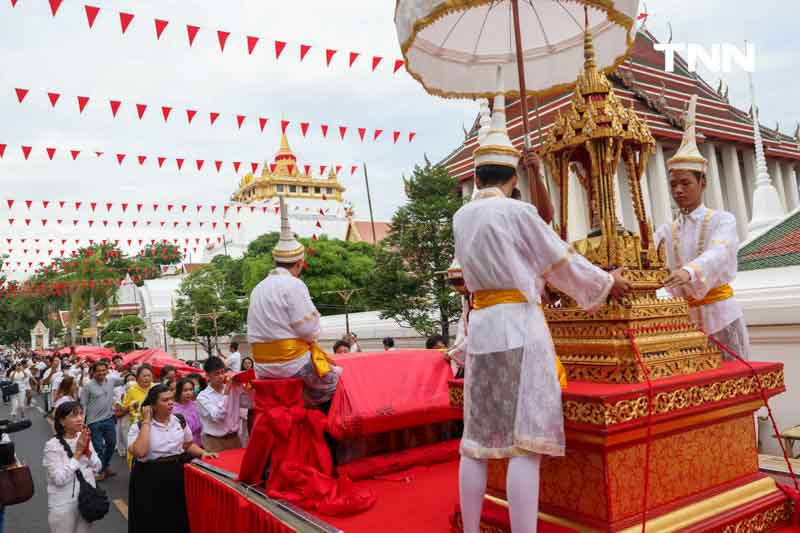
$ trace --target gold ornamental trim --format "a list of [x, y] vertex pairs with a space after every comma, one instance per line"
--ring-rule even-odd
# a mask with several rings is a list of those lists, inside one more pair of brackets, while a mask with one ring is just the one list
[[272, 254], [274, 257], [285, 258], [291, 258], [296, 256], [300, 254], [304, 255], [306, 249], [302, 245], [297, 248], [293, 250], [288, 251], [284, 251], [275, 249], [272, 250]]
[[[444, 0], [427, 15], [416, 20], [407, 39], [400, 44], [407, 72], [430, 94], [449, 99], [464, 99], [491, 98], [496, 96], [496, 92], [471, 92], [445, 91], [428, 86], [423, 80], [421, 75], [411, 68], [408, 58], [408, 51], [416, 39], [419, 33], [439, 20], [450, 14], [493, 3], [498, 0]], [[583, 0], [579, 3], [575, 0], [562, 0], [589, 6], [605, 12], [608, 20], [624, 28], [627, 32], [626, 40], [628, 45], [624, 53], [616, 58], [609, 67], [602, 69], [601, 73], [608, 74], [614, 71], [625, 61], [632, 51], [635, 41], [635, 36], [631, 34], [634, 23], [633, 19], [615, 8], [613, 0]], [[534, 96], [541, 98], [557, 95], [573, 88], [577, 85], [577, 81], [560, 84], [538, 91], [527, 90], [527, 97]], [[520, 90], [508, 90], [504, 93], [507, 97], [520, 98]]]
[[521, 157], [521, 151], [515, 148], [507, 146], [499, 145], [485, 145], [474, 150], [473, 154], [476, 156], [487, 154], [503, 154], [516, 157]]
[[463, 387], [459, 387], [454, 384], [450, 384], [448, 392], [449, 403], [451, 407], [458, 407], [463, 408], [464, 404], [464, 400], [463, 393], [464, 395]]
[[[657, 393], [654, 397], [653, 415], [660, 415], [758, 393], [759, 389], [755, 376], [748, 376], [681, 389]], [[565, 419], [570, 422], [602, 426], [616, 425], [648, 417], [648, 399], [646, 394], [636, 398], [618, 401], [613, 403], [583, 402], [571, 400], [565, 401], [563, 409]], [[758, 375], [764, 390], [773, 390], [784, 386], [784, 377], [783, 370]]]

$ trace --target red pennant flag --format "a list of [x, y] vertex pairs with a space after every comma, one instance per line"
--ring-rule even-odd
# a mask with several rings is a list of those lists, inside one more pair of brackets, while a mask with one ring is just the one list
[[304, 166], [304, 171], [305, 175], [309, 175], [311, 167], [312, 166], [307, 164], [305, 165]]
[[377, 129], [374, 131], [374, 135], [373, 140], [377, 140], [383, 132], [383, 130], [381, 129]]
[[13, 206], [15, 201], [13, 200], [7, 200], [7, 204], [9, 209], [11, 209]]
[[404, 66], [404, 60], [400, 59], [396, 59], [394, 64], [393, 73], [393, 74], [397, 72], [398, 70]]
[[309, 123], [307, 122], [302, 122], [300, 123], [301, 131], [303, 137], [306, 137], [309, 126]]
[[187, 34], [190, 48], [193, 44], [193, 42], [200, 28], [198, 26], [190, 25], [187, 24]]
[[321, 228], [322, 228], [321, 224], [318, 220], [316, 223], [316, 227]]
[[139, 203], [137, 203], [136, 206], [137, 212], [139, 212], [140, 213], [143, 206], [143, 204]]
[[210, 124], [213, 125], [218, 118], [219, 117], [219, 113], [217, 112], [210, 112], [209, 114], [210, 120]]
[[119, 108], [121, 104], [121, 101], [115, 100], [110, 100], [110, 105], [113, 117], [116, 117]]
[[269, 164], [270, 172], [274, 174], [276, 168], [276, 164], [274, 163]]
[[333, 49], [326, 49], [326, 66], [330, 67], [330, 63], [333, 57], [337, 52], [337, 50]]
[[226, 215], [231, 206], [228, 205], [224, 205], [223, 209], [224, 213], [224, 215]]
[[214, 162], [217, 172], [219, 173], [221, 169], [222, 161], [217, 160]]
[[283, 134], [285, 134], [287, 128], [290, 123], [290, 121], [286, 120], [281, 120], [281, 130]]
[[147, 157], [148, 156], [142, 155], [140, 155], [136, 157], [141, 167], [143, 165]]
[[137, 112], [138, 116], [140, 120], [142, 119], [145, 112], [146, 112], [147, 106], [146, 104], [136, 104]]
[[212, 228], [215, 229], [216, 229], [217, 225], [217, 222], [212, 222]]
[[29, 211], [31, 207], [33, 201], [31, 200], [25, 200], [26, 206]]
[[52, 107], [55, 107], [60, 97], [60, 93], [48, 92], [47, 94]]
[[105, 152], [99, 151], [95, 151], [96, 157], [101, 157], [104, 153]]
[[11, 218], [7, 219], [9, 220], [9, 225], [12, 226], [13, 226], [13, 224], [15, 220], [16, 219]]
[[396, 144], [399, 138], [400, 134], [400, 132], [398, 131], [394, 131], [393, 134], [394, 143]]
[[109, 202], [106, 203], [107, 212], [111, 212], [110, 211], [113, 205], [113, 203]]
[[30, 219], [25, 219], [26, 226], [29, 226], [31, 221]]
[[95, 202], [90, 202], [90, 207], [93, 213], [95, 211], [97, 203]]
[[75, 161], [80, 153], [80, 150], [72, 149], [74, 150], [70, 150], [70, 153], [73, 159]]
[[382, 60], [383, 58], [380, 56], [373, 56], [372, 61], [372, 71], [374, 72]]
[[230, 34], [230, 32], [219, 30], [217, 32], [219, 45], [220, 45], [221, 52], [224, 52], [225, 45], [228, 38]]
[[123, 223], [123, 221], [119, 220], [117, 222], [118, 228], [122, 228], [121, 227]]
[[205, 160], [200, 159], [196, 160], [196, 161], [197, 170], [200, 171], [201, 171]]
[[32, 149], [32, 147], [30, 146], [21, 146], [21, 147], [23, 154], [25, 160], [28, 160], [29, 155]]
[[409, 132], [408, 139], [409, 143], [412, 142], [416, 134], [414, 133], [416, 132]]
[[50, 160], [52, 160], [54, 155], [55, 155], [56, 149], [57, 148], [49, 147], [47, 149], [46, 147], [46, 151]]
[[359, 136], [362, 142], [364, 141], [364, 137], [366, 132], [366, 128], [358, 128], [358, 130]]
[[108, 221], [107, 220], [103, 220], [102, 223], [104, 227], [107, 227], [108, 223]]
[[176, 158], [176, 162], [178, 170], [180, 171], [184, 162], [184, 158]]
[[160, 40], [160, 38], [164, 30], [167, 26], [169, 22], [170, 21], [159, 19], [155, 19], [155, 28], [157, 39], [158, 40]]
[[168, 204], [167, 207], [167, 211], [170, 212], [171, 212], [173, 207], [174, 207], [173, 204]]
[[203, 206], [201, 205], [197, 205], [196, 208], [197, 213], [199, 213], [202, 209]]
[[360, 53], [356, 52], [350, 52], [349, 55], [349, 67], [352, 67], [356, 59], [359, 57]]
[[353, 165], [352, 167], [351, 165], [351, 175], [352, 177], [355, 173], [357, 169], [357, 166]]
[[304, 59], [306, 55], [311, 48], [311, 45], [301, 44], [300, 47], [300, 61], [302, 62]]
[[320, 168], [320, 176], [324, 175], [325, 169], [328, 167], [325, 165], [321, 165]]
[[318, 241], [316, 234], [313, 234], [312, 236], [312, 240], [316, 241], [317, 239]]
[[259, 117], [259, 123], [260, 129], [263, 133], [265, 126], [266, 126], [268, 122], [268, 118]]
[[217, 206], [216, 205], [211, 205], [210, 207], [212, 215], [216, 210]]
[[247, 43], [248, 53], [250, 56], [253, 52], [259, 40], [259, 37], [253, 36], [249, 36], [248, 34], [247, 39]]
[[335, 173], [338, 175], [342, 167], [340, 166], [342, 165], [337, 165], [335, 168]]
[[232, 164], [236, 173], [240, 172], [239, 171], [239, 168], [241, 163], [238, 161], [233, 161]]
[[129, 204], [127, 203], [121, 203], [121, 208], [123, 213], [125, 213]]
[[347, 127], [345, 126], [340, 126], [339, 128], [340, 136], [343, 141], [347, 130]]
[[184, 213], [185, 213], [186, 209], [187, 209], [187, 205], [181, 205], [181, 212]]
[[321, 124], [321, 130], [324, 138], [327, 138], [328, 127], [329, 126], [325, 124]]
[[277, 41], [277, 39], [274, 43], [276, 59], [277, 60], [279, 59], [287, 43], [282, 41]]
[[254, 173], [255, 175], [258, 167], [258, 163], [256, 162], [251, 162], [251, 167], [253, 175]]
[[[43, 227], [46, 226], [47, 220], [48, 219], [41, 219], [41, 223]], [[38, 249], [37, 252], [38, 254]]]
[[160, 156], [156, 158], [158, 159], [157, 160], [159, 168], [162, 168], [164, 163], [166, 159], [166, 157]]
[[246, 116], [242, 115], [236, 115], [237, 125], [238, 123], [238, 127], [240, 130], [243, 123], [246, 118]]
[[19, 103], [22, 103], [26, 95], [27, 95], [29, 91], [28, 89], [20, 88], [16, 88], [15, 90]]
[[85, 5], [85, 10], [89, 27], [92, 28], [95, 20], [101, 8], [95, 6]]
[[81, 114], [84, 110], [89, 101], [89, 97], [83, 96], [77, 96], [77, 98], [79, 109], [79, 111]]
[[118, 164], [121, 165], [123, 161], [126, 156], [126, 154], [119, 153], [115, 155], [118, 161]]
[[4, 154], [6, 148], [6, 144], [0, 144], [0, 158], [2, 158]]
[[119, 15], [122, 34], [124, 34], [128, 28], [134, 17], [132, 13], [120, 12]]
[[81, 205], [82, 205], [82, 202], [78, 201], [76, 202], [75, 203], [75, 210], [79, 210]]
[[188, 123], [191, 124], [192, 121], [197, 112], [196, 110], [191, 110], [187, 109], [186, 111]]
[[51, 11], [54, 18], [62, 2], [62, 0], [49, 0]]
[[165, 122], [167, 122], [169, 117], [172, 110], [172, 107], [168, 106], [162, 106], [161, 108], [163, 117]]
[[295, 168], [294, 165], [290, 164], [289, 163], [288, 168], [289, 175], [292, 175], [294, 168]]

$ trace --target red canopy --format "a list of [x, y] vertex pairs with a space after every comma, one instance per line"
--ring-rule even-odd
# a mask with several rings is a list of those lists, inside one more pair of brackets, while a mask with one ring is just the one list
[[[75, 346], [75, 355], [81, 359], [88, 359], [91, 363], [101, 359], [110, 359], [116, 354], [112, 349], [96, 346]], [[56, 352], [57, 355], [70, 355], [71, 348], [62, 348], [60, 351]]]
[[191, 373], [204, 373], [200, 370], [195, 368], [159, 349], [145, 349], [131, 352], [123, 356], [123, 364], [127, 367], [135, 363], [145, 363], [153, 367], [155, 377], [159, 377], [164, 366], [170, 365], [176, 368], [178, 376], [182, 377]]

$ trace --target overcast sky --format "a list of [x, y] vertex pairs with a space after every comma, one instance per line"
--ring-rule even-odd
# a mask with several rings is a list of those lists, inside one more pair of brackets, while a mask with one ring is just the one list
[[[426, 154], [435, 161], [459, 145], [476, 112], [476, 104], [429, 97], [404, 71], [392, 76], [392, 62], [400, 56], [393, 21], [393, 0], [297, 0], [290, 2], [239, 0], [216, 2], [189, 0], [91, 1], [102, 9], [92, 30], [88, 29], [82, 1], [65, 0], [54, 19], [45, 0], [20, 0], [14, 9], [6, 0], [0, 2], [0, 142], [9, 145], [0, 164], [3, 198], [27, 199], [221, 204], [226, 202], [240, 179], [229, 165], [217, 175], [212, 160], [270, 161], [278, 145], [280, 118], [292, 121], [290, 141], [301, 163], [345, 165], [341, 179], [360, 219], [368, 216], [362, 172], [350, 178], [349, 165], [368, 163], [376, 218], [387, 220], [403, 201], [401, 174], [408, 173]], [[748, 39], [756, 44], [757, 71], [754, 76], [763, 122], [773, 127], [778, 119], [784, 132], [792, 133], [800, 116], [800, 92], [797, 88], [800, 4], [794, 0], [767, 0], [732, 3], [728, 0], [649, 0], [649, 28], [660, 39], [668, 37], [667, 22], [672, 22], [673, 42], [741, 44]], [[749, 105], [746, 80], [741, 73], [726, 74], [732, 103], [746, 110]], [[361, 127], [385, 130], [381, 142], [359, 142], [355, 129]], [[186, 157], [183, 172], [176, 171], [174, 160], [157, 170], [154, 155]], [[14, 235], [7, 222], [8, 210], [3, 200], [0, 204], [0, 238]], [[136, 14], [126, 34], [121, 36], [118, 10]], [[154, 37], [153, 18], [171, 21], [159, 42]], [[216, 29], [232, 32], [223, 55], [219, 52]], [[202, 27], [191, 49], [187, 44], [186, 23]], [[262, 36], [253, 55], [246, 54], [246, 34]], [[273, 39], [289, 42], [280, 61], [274, 59]], [[118, 119], [111, 118], [108, 99], [123, 100]], [[313, 124], [307, 140], [302, 138], [296, 125], [303, 120]], [[83, 114], [77, 112], [76, 95], [92, 97]], [[339, 49], [329, 69], [324, 66], [325, 48]], [[14, 87], [31, 89], [22, 106], [17, 102]], [[300, 43], [313, 46], [302, 64], [298, 59]], [[149, 104], [143, 120], [136, 118], [135, 103]], [[346, 66], [350, 50], [362, 53], [352, 69]], [[375, 73], [370, 70], [373, 54], [386, 57]], [[33, 145], [30, 161], [23, 160], [19, 145]], [[54, 110], [45, 91], [63, 93]], [[161, 115], [161, 104], [174, 107], [167, 125]], [[70, 160], [65, 149], [84, 149], [77, 161]], [[349, 126], [346, 142], [338, 140], [338, 125]], [[259, 115], [271, 119], [264, 133], [257, 128]], [[53, 162], [46, 159], [45, 146], [59, 148]], [[186, 108], [199, 110], [191, 126], [186, 122]], [[215, 126], [209, 127], [208, 111], [222, 113]], [[329, 140], [322, 139], [318, 124], [330, 124]], [[112, 155], [118, 152], [129, 154], [122, 168]], [[390, 143], [393, 130], [405, 132], [397, 145]], [[142, 168], [134, 161], [137, 154], [151, 156]], [[236, 127], [235, 114], [248, 116], [241, 130]], [[198, 174], [193, 160], [206, 159], [204, 170]], [[720, 74], [705, 74], [710, 84], [715, 87]], [[17, 204], [13, 215], [19, 219], [28, 217]], [[408, 130], [417, 132], [413, 143], [405, 142]], [[97, 149], [107, 153], [99, 160], [90, 154]]]

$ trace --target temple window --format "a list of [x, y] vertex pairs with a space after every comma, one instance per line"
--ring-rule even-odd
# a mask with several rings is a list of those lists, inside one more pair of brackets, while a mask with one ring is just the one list
[[333, 194], [333, 189], [329, 187], [327, 188], [326, 189], [327, 194]]
[[321, 192], [321, 188], [319, 187], [314, 187], [314, 193], [316, 194], [320, 194]]
[[279, 183], [276, 187], [278, 193], [280, 193], [284, 192], [284, 185], [280, 184]]
[[309, 187], [307, 186], [303, 186], [302, 188], [302, 192], [304, 193], [308, 193], [309, 191]]
[[296, 193], [297, 191], [297, 187], [294, 185], [290, 185], [289, 188], [289, 192], [292, 193]]

